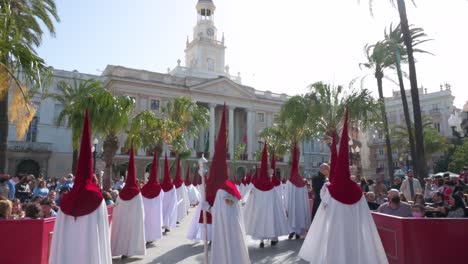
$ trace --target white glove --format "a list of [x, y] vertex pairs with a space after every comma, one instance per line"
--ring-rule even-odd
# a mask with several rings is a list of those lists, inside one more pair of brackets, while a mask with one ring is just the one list
[[205, 211], [209, 211], [210, 207], [211, 207], [207, 201], [204, 201], [201, 206], [201, 209]]

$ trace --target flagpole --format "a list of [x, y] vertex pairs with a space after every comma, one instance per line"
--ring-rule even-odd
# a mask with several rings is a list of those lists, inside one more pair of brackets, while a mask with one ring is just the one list
[[208, 264], [208, 237], [207, 232], [208, 234], [207, 227], [207, 215], [206, 210], [203, 210], [203, 206], [206, 200], [206, 184], [204, 174], [205, 176], [205, 171], [204, 166], [207, 162], [207, 161], [204, 156], [204, 154], [202, 154], [202, 158], [200, 158], [198, 162], [199, 164], [199, 173], [202, 179], [202, 184], [203, 188], [202, 195], [202, 213], [203, 217], [204, 235], [204, 264]]

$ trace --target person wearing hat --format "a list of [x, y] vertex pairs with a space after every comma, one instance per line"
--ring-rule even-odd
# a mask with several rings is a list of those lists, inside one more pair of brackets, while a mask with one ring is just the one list
[[249, 255], [246, 241], [243, 214], [240, 202], [241, 196], [234, 183], [229, 180], [228, 168], [226, 160], [227, 158], [226, 139], [227, 135], [226, 130], [226, 106], [224, 106], [220, 127], [217, 139], [213, 158], [209, 173], [209, 180], [207, 181], [206, 200], [203, 204], [203, 208], [208, 207], [208, 211], [211, 211], [212, 219], [212, 240], [210, 264], [237, 264], [239, 263], [246, 264], [250, 263]]
[[176, 190], [177, 200], [177, 224], [187, 215], [187, 211], [190, 204], [188, 197], [187, 189], [181, 176], [181, 173], [180, 158], [178, 158], [177, 161], [176, 176], [173, 182]]
[[288, 239], [292, 239], [295, 235], [298, 240], [300, 236], [305, 235], [307, 229], [310, 225], [311, 221], [311, 216], [309, 199], [307, 186], [302, 178], [299, 174], [299, 167], [298, 165], [299, 161], [297, 155], [298, 151], [296, 143], [294, 144], [292, 156], [292, 161], [290, 177], [286, 184], [285, 194], [286, 194], [285, 202], [288, 213], [289, 236]]
[[286, 215], [281, 197], [279, 192], [275, 190], [275, 186], [268, 174], [267, 144], [265, 143], [262, 153], [261, 168], [258, 176], [253, 183], [252, 191], [245, 207], [245, 215], [246, 233], [252, 237], [253, 239], [260, 240], [260, 248], [264, 248], [264, 240], [268, 238], [271, 242], [271, 246], [277, 245], [279, 236], [287, 235], [289, 233], [289, 229]]
[[402, 192], [407, 199], [409, 201], [413, 201], [415, 193], [421, 193], [424, 191], [423, 190], [419, 181], [419, 180], [414, 178], [414, 176], [413, 172], [410, 168], [407, 172], [407, 177], [402, 183], [400, 188], [400, 192]]
[[85, 116], [79, 156], [75, 182], [73, 188], [66, 194], [62, 197], [60, 210], [58, 211], [53, 233], [49, 259], [49, 264], [59, 264], [66, 263], [75, 264], [90, 263], [111, 264], [112, 260], [108, 217], [107, 208], [103, 197], [97, 185], [93, 181], [93, 168], [88, 111], [86, 111]]
[[152, 164], [151, 168], [150, 175], [148, 182], [142, 187], [141, 192], [143, 199], [144, 211], [145, 217], [144, 221], [145, 231], [145, 239], [147, 245], [162, 238], [162, 198], [164, 194], [161, 190], [161, 186], [158, 181], [158, 162], [157, 155], [156, 151], [154, 151]]
[[145, 219], [143, 201], [141, 193], [136, 180], [136, 172], [134, 158], [134, 154], [133, 143], [130, 149], [130, 157], [127, 170], [128, 174], [124, 188], [120, 191], [113, 210], [111, 234], [111, 240], [112, 256], [122, 256], [122, 258], [135, 255], [146, 255], [145, 236], [145, 228], [144, 221]]
[[165, 155], [164, 172], [164, 176], [163, 181], [161, 185], [164, 193], [163, 200], [162, 205], [163, 203], [163, 228], [165, 229], [165, 233], [169, 232], [171, 229], [176, 227], [177, 217], [177, 195], [175, 187], [172, 180], [170, 176], [168, 160], [167, 159], [167, 154]]
[[321, 195], [322, 201], [313, 220], [308, 233], [299, 252], [300, 257], [311, 263], [338, 263], [383, 264], [388, 263], [387, 257], [365, 198], [360, 187], [356, 183], [351, 180], [349, 165], [348, 134], [348, 114], [346, 110], [344, 124], [336, 166], [332, 170], [332, 174], [331, 182], [324, 185], [321, 191]]

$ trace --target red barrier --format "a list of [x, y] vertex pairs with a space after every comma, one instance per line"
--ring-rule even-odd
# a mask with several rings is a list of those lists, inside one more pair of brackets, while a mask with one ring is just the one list
[[[50, 251], [50, 247], [52, 242], [52, 236], [56, 217], [50, 217], [52, 218], [40, 219], [12, 220], [0, 220], [0, 247], [3, 253], [0, 257], [0, 264], [47, 264]], [[109, 222], [110, 223], [112, 219], [113, 206], [108, 206]]]
[[468, 242], [468, 219], [458, 218], [405, 218], [397, 217], [376, 213], [372, 213], [374, 221], [376, 225], [388, 258], [389, 263], [410, 264], [415, 264], [422, 263], [426, 264], [447, 263], [461, 263], [468, 259], [468, 250], [465, 249]]

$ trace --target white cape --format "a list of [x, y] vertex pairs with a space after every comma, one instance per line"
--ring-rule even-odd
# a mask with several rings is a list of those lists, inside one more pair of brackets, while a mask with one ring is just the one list
[[[246, 240], [242, 211], [239, 200], [235, 197], [220, 188], [217, 192], [214, 204], [211, 210], [213, 218], [213, 233], [210, 262], [212, 264], [246, 264], [250, 263], [249, 255]], [[234, 203], [230, 205], [226, 203], [225, 199], [232, 200]]]
[[87, 215], [76, 218], [72, 216], [64, 214], [61, 210], [57, 213], [49, 258], [49, 264], [55, 264], [68, 263], [73, 264], [92, 263], [111, 264], [112, 260], [108, 216], [107, 209], [104, 199], [100, 206], [93, 212]]
[[328, 263], [332, 264], [337, 263], [383, 264], [388, 263], [384, 249], [371, 214], [364, 196], [357, 203], [350, 205], [344, 204], [331, 197], [325, 184], [321, 191], [321, 195], [322, 201], [319, 207], [298, 256], [312, 263]]
[[270, 239], [289, 234], [289, 229], [286, 216], [281, 199], [277, 192], [274, 188], [269, 191], [262, 191], [253, 186], [249, 199], [246, 204], [244, 214], [246, 233], [255, 239]]
[[164, 194], [162, 190], [157, 197], [150, 199], [143, 197], [143, 201], [145, 212], [144, 227], [145, 225], [145, 241], [156, 241], [162, 238], [162, 201]]
[[201, 197], [200, 193], [196, 187], [191, 184], [192, 185], [186, 186], [187, 190], [188, 197], [190, 204], [190, 205], [194, 206], [201, 202]]
[[288, 214], [288, 222], [291, 232], [294, 232], [299, 235], [303, 235], [310, 226], [311, 220], [311, 215], [308, 191], [306, 186], [299, 188], [293, 184], [289, 181], [287, 181], [285, 195], [285, 203], [287, 208]]
[[163, 227], [168, 228], [172, 228], [176, 227], [177, 217], [177, 197], [175, 185], [172, 189], [167, 192], [164, 192], [163, 201], [162, 203], [163, 207]]
[[[188, 233], [187, 237], [189, 240], [196, 241], [202, 241], [206, 238], [204, 237], [205, 231], [204, 225], [203, 223], [199, 223], [202, 204], [203, 203], [199, 203], [199, 205], [197, 206], [192, 219], [191, 222]], [[212, 226], [211, 224], [207, 224], [207, 240], [210, 241], [212, 240]]]
[[187, 214], [187, 211], [189, 206], [189, 202], [187, 190], [187, 189], [184, 183], [178, 188], [176, 188], [177, 202], [177, 221], [181, 221]]
[[111, 230], [111, 243], [112, 255], [114, 256], [127, 255], [125, 256], [143, 255], [147, 254], [146, 253], [144, 219], [145, 218], [143, 206], [142, 194], [140, 193], [128, 201], [122, 200], [118, 197], [113, 210]]

